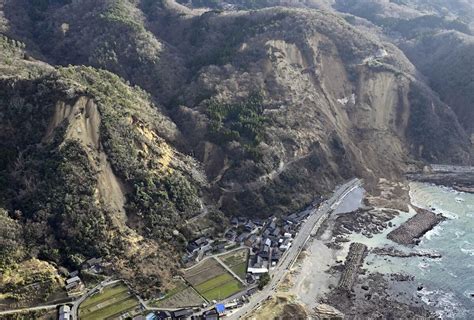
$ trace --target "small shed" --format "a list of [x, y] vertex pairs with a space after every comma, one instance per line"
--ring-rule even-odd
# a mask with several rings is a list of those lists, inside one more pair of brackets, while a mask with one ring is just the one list
[[145, 319], [148, 320], [156, 320], [158, 319], [156, 315], [154, 314], [156, 313], [151, 313], [153, 312], [149, 313], [145, 316]]
[[70, 284], [75, 282], [79, 282], [81, 281], [79, 277], [77, 276], [75, 276], [66, 280], [66, 284]]

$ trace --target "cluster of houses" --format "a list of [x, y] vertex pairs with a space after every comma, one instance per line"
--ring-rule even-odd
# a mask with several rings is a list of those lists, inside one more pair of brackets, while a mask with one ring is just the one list
[[[84, 293], [85, 287], [79, 275], [79, 271], [76, 270], [69, 273], [67, 278], [65, 282], [65, 289], [69, 297], [76, 297], [81, 295]], [[91, 258], [83, 263], [81, 268], [81, 272], [88, 272], [97, 274], [101, 272], [104, 265], [101, 258]]]
[[272, 217], [262, 226], [262, 229], [245, 237], [242, 244], [251, 248], [251, 253], [248, 264], [247, 273], [247, 282], [251, 284], [255, 282], [262, 274], [266, 273], [279, 262], [284, 252], [291, 247], [293, 239], [297, 233], [300, 223], [306, 219], [310, 212], [306, 211], [300, 213], [296, 213], [289, 216], [280, 218]]
[[291, 247], [293, 239], [298, 231], [300, 224], [307, 218], [311, 211], [307, 210], [279, 218], [273, 216], [265, 220], [255, 218], [251, 219], [244, 217], [235, 217], [231, 219], [231, 227], [225, 232], [225, 239], [215, 240], [205, 237], [201, 237], [189, 242], [187, 246], [187, 252], [182, 261], [187, 265], [191, 265], [201, 260], [204, 256], [212, 254], [224, 252], [236, 247], [245, 246], [251, 249], [247, 271], [248, 275], [246, 280], [249, 284], [253, 283], [263, 274], [268, 272], [277, 264], [284, 252]]
[[184, 309], [173, 311], [163, 311], [151, 312], [144, 316], [140, 315], [133, 318], [133, 320], [178, 320], [176, 319], [185, 320], [216, 320], [224, 318], [230, 310], [240, 307], [243, 304], [234, 301], [225, 304], [221, 303], [216, 304], [211, 308], [206, 310], [197, 316], [196, 313], [193, 309]]

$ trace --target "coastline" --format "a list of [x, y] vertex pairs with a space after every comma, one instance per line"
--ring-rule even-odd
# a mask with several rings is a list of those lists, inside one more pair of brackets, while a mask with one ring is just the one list
[[[341, 205], [342, 210], [338, 210], [325, 221], [321, 229], [311, 240], [305, 249], [301, 258], [295, 265], [291, 278], [292, 284], [289, 290], [306, 309], [309, 315], [317, 319], [327, 317], [340, 318], [344, 315], [349, 319], [361, 316], [377, 315], [383, 317], [391, 316], [397, 318], [434, 317], [434, 311], [425, 304], [418, 293], [422, 290], [412, 275], [401, 273], [386, 273], [370, 268], [371, 262], [366, 259], [367, 254], [377, 255], [388, 261], [391, 257], [406, 258], [415, 256], [430, 259], [440, 259], [440, 255], [434, 252], [407, 251], [394, 242], [394, 246], [385, 247], [388, 233], [405, 223], [416, 215], [416, 210], [406, 205], [410, 201], [408, 185], [399, 182], [393, 183], [382, 179], [377, 187], [378, 189], [370, 195], [362, 193], [348, 199], [349, 205]], [[360, 248], [364, 248], [363, 253], [354, 259], [350, 249], [356, 242]], [[394, 204], [390, 200], [395, 194], [407, 201], [404, 207], [398, 199]], [[342, 282], [346, 285], [340, 286], [342, 274], [352, 279]], [[420, 237], [437, 224], [430, 224], [431, 228], [425, 228], [419, 235]], [[400, 210], [405, 208], [409, 211]]]
[[416, 173], [408, 174], [407, 176], [410, 180], [434, 184], [439, 186], [443, 186], [451, 188], [459, 192], [469, 193], [474, 194], [474, 172], [470, 171], [464, 172], [455, 172], [443, 171], [441, 172], [434, 172]]

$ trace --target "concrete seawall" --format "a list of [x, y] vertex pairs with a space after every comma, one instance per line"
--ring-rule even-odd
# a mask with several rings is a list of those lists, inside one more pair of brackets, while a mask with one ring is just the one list
[[351, 290], [353, 286], [357, 276], [359, 267], [360, 267], [363, 261], [365, 253], [367, 249], [366, 245], [359, 243], [351, 243], [348, 254], [346, 258], [344, 270], [341, 276], [338, 287], [341, 289], [349, 291]]
[[397, 243], [405, 245], [417, 244], [419, 240], [418, 239], [444, 219], [445, 218], [441, 215], [436, 214], [430, 211], [419, 208], [416, 208], [417, 214], [409, 219], [404, 223], [396, 229], [390, 232], [387, 236], [387, 238]]

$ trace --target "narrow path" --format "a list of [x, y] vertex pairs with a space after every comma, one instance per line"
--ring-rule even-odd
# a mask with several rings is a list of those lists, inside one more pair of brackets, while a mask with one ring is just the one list
[[246, 285], [246, 283], [234, 272], [224, 263], [217, 257], [214, 257], [215, 260], [221, 265], [230, 273], [231, 273], [233, 277], [243, 284], [245, 287]]
[[248, 247], [243, 245], [244, 246], [240, 246], [229, 251], [208, 256], [207, 256], [194, 265], [187, 268], [182, 268], [181, 271], [186, 271], [191, 269], [202, 263], [207, 260], [210, 259], [224, 255], [237, 251], [244, 249], [252, 250]]
[[64, 303], [60, 304], [48, 305], [34, 307], [17, 309], [12, 310], [0, 311], [0, 315], [6, 315], [18, 313], [22, 313], [32, 311], [44, 310], [53, 309], [58, 307], [62, 305], [64, 305]]

